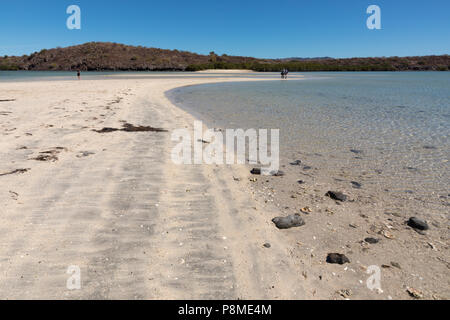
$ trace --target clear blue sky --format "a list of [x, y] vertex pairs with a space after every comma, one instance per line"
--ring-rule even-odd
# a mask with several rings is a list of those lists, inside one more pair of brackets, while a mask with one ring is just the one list
[[[106, 41], [143, 46], [185, 50], [201, 53], [215, 52], [221, 54], [253, 56], [261, 58], [330, 56], [334, 57], [397, 56], [443, 54], [450, 54], [450, 0], [322, 0], [222, 0], [168, 0], [164, 1], [150, 0], [18, 0], [10, 1], [2, 0], [0, 15], [0, 55], [18, 55], [27, 54], [45, 48], [61, 47], [93, 41]], [[72, 4], [80, 5], [82, 12], [82, 30], [68, 30], [66, 26], [66, 8]], [[366, 8], [372, 4], [380, 5], [382, 12], [382, 30], [368, 30], [366, 26]]]

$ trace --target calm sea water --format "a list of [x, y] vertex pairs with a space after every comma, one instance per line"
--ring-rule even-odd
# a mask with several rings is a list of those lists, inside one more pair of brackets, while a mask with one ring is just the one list
[[[375, 172], [370, 183], [379, 188], [401, 193], [412, 193], [426, 197], [444, 197], [450, 200], [450, 170], [449, 166], [450, 150], [450, 72], [414, 72], [396, 73], [382, 72], [376, 73], [306, 73], [303, 80], [222, 83], [183, 87], [171, 91], [167, 94], [176, 104], [204, 120], [210, 127], [233, 128], [280, 128], [280, 153], [282, 162], [286, 163], [299, 158], [312, 164], [323, 176], [340, 177], [344, 175], [361, 177]], [[277, 79], [280, 75], [271, 73], [239, 74], [207, 74], [172, 72], [82, 72], [83, 79], [99, 79], [139, 77], [152, 79], [165, 78], [195, 78], [228, 77], [247, 77]], [[10, 72], [0, 71], [0, 81], [74, 80], [77, 75], [72, 72]], [[358, 155], [349, 151], [360, 150]]]
[[[450, 172], [449, 168], [450, 148], [450, 73], [410, 72], [406, 73], [307, 73], [304, 80], [231, 83], [211, 84], [179, 88], [167, 93], [173, 102], [204, 120], [210, 127], [233, 128], [280, 128], [280, 142], [281, 160], [286, 163], [306, 154], [325, 175], [340, 175], [350, 168], [353, 175], [377, 172], [375, 182], [378, 187], [389, 189], [394, 192], [418, 193], [424, 195], [449, 196]], [[362, 151], [356, 155], [351, 149]]]
[[[186, 79], [194, 77], [197, 78], [211, 78], [219, 76], [225, 78], [247, 77], [252, 77], [256, 79], [265, 78], [274, 78], [278, 77], [278, 73], [273, 73], [235, 74], [216, 72], [218, 73], [205, 73], [205, 74], [193, 72], [111, 72], [98, 72], [90, 71], [88, 72], [82, 72], [81, 76], [83, 80], [96, 80], [119, 79], [127, 79], [131, 78], [136, 79]], [[50, 81], [77, 80], [76, 72], [58, 71], [0, 71], [0, 82], [36, 81]]]

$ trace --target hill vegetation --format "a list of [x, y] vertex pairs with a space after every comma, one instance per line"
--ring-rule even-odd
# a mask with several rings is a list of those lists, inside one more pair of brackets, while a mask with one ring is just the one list
[[294, 71], [402, 71], [413, 70], [422, 71], [426, 70], [441, 71], [450, 71], [450, 55], [437, 56], [373, 58], [353, 58], [347, 59], [317, 58], [260, 59], [256, 58], [224, 55], [220, 56], [212, 52], [208, 55], [202, 55], [185, 51], [157, 49], [138, 46], [129, 46], [115, 43], [93, 42], [81, 45], [63, 48], [45, 49], [35, 53], [18, 57], [0, 57], [0, 70], [70, 71], [76, 70], [89, 71], [196, 71], [208, 69], [247, 69], [257, 71], [279, 71], [284, 68]]
[[339, 59], [325, 58], [313, 59], [273, 60], [269, 62], [262, 62], [258, 61], [238, 63], [231, 63], [223, 61], [218, 61], [214, 63], [200, 64], [189, 65], [186, 70], [191, 71], [195, 71], [207, 69], [248, 69], [261, 72], [276, 72], [286, 68], [291, 72], [296, 71], [302, 72], [311, 71], [450, 71], [450, 56], [444, 55], [442, 56], [401, 57], [377, 58], [359, 58]]

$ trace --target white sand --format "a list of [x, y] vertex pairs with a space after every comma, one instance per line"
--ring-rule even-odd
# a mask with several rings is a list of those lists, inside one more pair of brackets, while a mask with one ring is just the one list
[[[90, 298], [111, 299], [305, 298], [306, 294], [300, 282], [291, 280], [299, 274], [284, 243], [283, 235], [275, 230], [270, 220], [275, 213], [265, 212], [241, 190], [247, 183], [248, 170], [244, 167], [178, 166], [171, 163], [170, 154], [173, 144], [170, 140], [170, 133], [133, 133], [119, 132], [100, 134], [92, 131], [106, 126], [121, 127], [121, 119], [137, 125], [148, 125], [172, 130], [178, 128], [192, 127], [194, 119], [188, 114], [172, 105], [163, 94], [166, 90], [182, 85], [219, 81], [215, 79], [168, 80], [119, 80], [40, 82], [2, 84], [2, 97], [18, 100], [0, 104], [0, 111], [9, 113], [0, 116], [1, 154], [0, 174], [20, 168], [30, 168], [26, 173], [0, 176], [0, 299], [45, 299]], [[73, 264], [81, 268], [82, 289], [71, 291], [66, 288], [67, 268]], [[53, 163], [29, 160], [56, 147], [64, 148]], [[268, 241], [273, 247], [269, 250], [261, 246]], [[232, 176], [242, 178], [241, 182], [235, 181]], [[82, 156], [82, 152], [93, 152], [87, 156]]]

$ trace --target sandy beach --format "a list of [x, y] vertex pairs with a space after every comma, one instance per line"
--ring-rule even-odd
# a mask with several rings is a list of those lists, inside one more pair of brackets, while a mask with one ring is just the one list
[[[112, 78], [107, 80], [12, 82], [1, 84], [0, 107], [0, 221], [0, 299], [415, 299], [450, 299], [449, 282], [448, 226], [446, 218], [437, 216], [429, 222], [430, 230], [419, 233], [404, 224], [411, 212], [386, 212], [382, 200], [350, 194], [350, 201], [341, 203], [324, 196], [328, 190], [339, 186], [319, 182], [309, 189], [299, 186], [295, 177], [256, 177], [251, 175], [248, 165], [177, 165], [171, 162], [171, 131], [180, 128], [193, 129], [194, 117], [171, 103], [164, 92], [182, 86], [216, 82], [259, 80], [250, 78], [230, 76], [224, 77], [174, 79]], [[307, 225], [287, 230], [278, 230], [271, 219], [293, 213], [307, 206], [313, 211], [303, 216]], [[95, 132], [106, 127], [120, 129], [125, 123], [168, 130], [163, 132]], [[81, 289], [67, 290], [68, 266], [79, 266], [81, 273]], [[366, 286], [371, 265], [380, 266], [382, 290], [371, 290]], [[326, 263], [328, 253], [343, 253], [351, 262], [341, 265]], [[381, 239], [380, 243], [369, 244], [363, 240], [368, 237]]]

